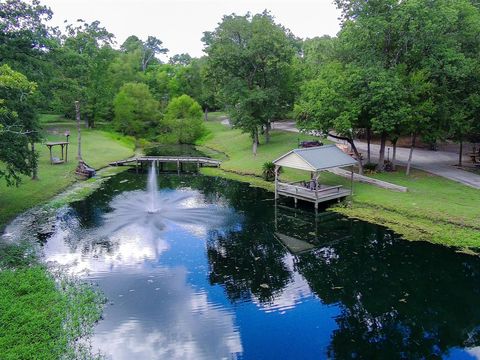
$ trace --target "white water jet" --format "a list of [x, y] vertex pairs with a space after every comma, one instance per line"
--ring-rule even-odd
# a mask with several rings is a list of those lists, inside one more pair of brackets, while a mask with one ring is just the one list
[[149, 170], [147, 188], [147, 192], [149, 196], [150, 200], [149, 208], [147, 209], [148, 213], [155, 213], [159, 210], [158, 207], [158, 201], [157, 203], [158, 195], [158, 186], [156, 170], [155, 161], [152, 161], [152, 164]]

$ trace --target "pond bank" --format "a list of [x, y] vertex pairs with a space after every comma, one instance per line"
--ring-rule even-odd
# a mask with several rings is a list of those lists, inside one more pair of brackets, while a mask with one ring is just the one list
[[[410, 190], [405, 193], [378, 188], [368, 184], [355, 184], [353, 201], [329, 209], [348, 216], [382, 225], [390, 228], [408, 240], [420, 240], [448, 246], [452, 246], [477, 252], [480, 247], [480, 223], [478, 223], [478, 205], [480, 201], [480, 191], [440, 177], [417, 170], [413, 170], [410, 177], [405, 176], [402, 167], [395, 173], [372, 174], [373, 178], [406, 187]], [[210, 133], [199, 144], [225, 153], [230, 158], [223, 162], [220, 169], [203, 169], [201, 173], [211, 176], [219, 176], [248, 183], [272, 191], [274, 184], [261, 179], [263, 163], [274, 159], [297, 146], [299, 139], [312, 137], [281, 131], [272, 131], [270, 144], [260, 144], [256, 158], [251, 153], [251, 142], [248, 135], [224, 126], [219, 122], [206, 122]], [[348, 185], [348, 180], [332, 174], [326, 173], [321, 176], [322, 183]], [[287, 180], [301, 180], [308, 176], [304, 173], [286, 171], [282, 176]]]

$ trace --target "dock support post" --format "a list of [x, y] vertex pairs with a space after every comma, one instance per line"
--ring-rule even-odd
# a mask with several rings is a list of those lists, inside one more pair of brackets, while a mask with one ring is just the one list
[[136, 169], [136, 173], [138, 174], [138, 167], [139, 163], [137, 158], [136, 161], [136, 167], [135, 165]]
[[177, 175], [180, 175], [180, 163], [178, 159], [177, 162]]
[[279, 170], [279, 166], [275, 166], [275, 200], [279, 198], [278, 193], [278, 184]]
[[354, 176], [353, 167], [352, 165], [350, 169], [351, 171], [351, 191], [352, 201], [353, 199], [353, 186]]
[[294, 202], [295, 208], [297, 208], [297, 204], [298, 200], [297, 197], [294, 197]]

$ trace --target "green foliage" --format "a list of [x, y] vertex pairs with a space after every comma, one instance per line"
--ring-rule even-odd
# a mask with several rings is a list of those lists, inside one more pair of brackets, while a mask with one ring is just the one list
[[221, 103], [225, 106], [234, 126], [251, 135], [255, 146], [258, 142], [258, 136], [259, 128], [264, 126], [268, 132], [270, 121], [285, 114], [292, 107], [294, 92], [293, 75], [291, 66], [295, 53], [295, 40], [289, 31], [274, 22], [273, 17], [266, 11], [261, 14], [241, 16], [233, 15], [225, 16], [214, 32], [206, 32], [203, 40], [206, 46], [208, 73], [218, 88], [218, 97]]
[[123, 134], [138, 137], [154, 137], [159, 123], [159, 114], [158, 103], [153, 97], [147, 85], [140, 83], [128, 83], [123, 85], [114, 100], [114, 111], [115, 115], [114, 122], [115, 128]]
[[262, 164], [262, 172], [263, 176], [266, 181], [271, 181], [275, 179], [275, 165], [273, 162], [269, 161], [266, 162]]
[[161, 122], [163, 133], [176, 138], [176, 142], [182, 144], [192, 144], [204, 134], [205, 130], [203, 123], [202, 116], [203, 116], [201, 107], [197, 102], [187, 95], [182, 95], [182, 96], [172, 99], [167, 106], [163, 120]]
[[12, 70], [7, 64], [0, 66], [0, 160], [3, 164], [0, 167], [0, 178], [6, 181], [7, 185], [18, 185], [20, 181], [20, 174], [29, 175], [37, 168], [37, 154], [28, 148], [31, 143], [39, 140], [39, 125], [37, 115], [29, 100], [36, 89], [36, 84], [30, 81], [22, 74]]

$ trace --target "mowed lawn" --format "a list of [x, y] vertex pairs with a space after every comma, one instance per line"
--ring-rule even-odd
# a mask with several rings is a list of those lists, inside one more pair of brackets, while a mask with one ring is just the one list
[[[354, 183], [354, 197], [352, 207], [336, 207], [335, 210], [351, 216], [385, 225], [411, 240], [427, 240], [432, 242], [463, 247], [480, 248], [480, 191], [446, 179], [421, 171], [414, 170], [409, 177], [405, 176], [404, 169], [399, 168], [398, 172], [375, 174], [369, 176], [408, 187], [409, 191], [405, 193], [396, 192], [361, 183]], [[258, 178], [262, 173], [262, 166], [264, 162], [273, 160], [297, 146], [299, 140], [312, 140], [311, 136], [281, 131], [273, 131], [270, 144], [260, 144], [256, 158], [252, 155], [250, 135], [223, 125], [219, 121], [206, 122], [210, 134], [200, 141], [202, 145], [224, 152], [228, 155], [229, 159], [223, 162], [221, 168], [228, 173], [212, 169], [204, 169], [205, 174], [225, 176], [237, 180], [243, 180], [239, 174], [247, 174], [256, 176], [243, 179], [256, 185], [272, 190], [273, 185]], [[324, 172], [320, 178], [323, 183], [350, 186], [349, 180]], [[309, 174], [305, 172], [286, 170], [280, 175], [287, 180], [309, 179]]]
[[[4, 181], [0, 182], [0, 229], [16, 215], [27, 209], [46, 201], [76, 181], [74, 171], [77, 165], [77, 137], [76, 124], [72, 121], [64, 121], [56, 123], [44, 123], [45, 142], [50, 141], [65, 141], [65, 130], [70, 130], [68, 157], [68, 163], [51, 166], [48, 148], [43, 144], [37, 143], [36, 147], [39, 152], [39, 165], [38, 174], [39, 180], [33, 181], [28, 177], [23, 177], [22, 182], [19, 187], [7, 187]], [[82, 157], [87, 164], [97, 169], [107, 165], [112, 161], [129, 157], [134, 153], [134, 141], [119, 135], [107, 132], [82, 128], [81, 133]], [[60, 147], [56, 147], [53, 151], [55, 157], [60, 158]], [[51, 121], [52, 116], [46, 118]]]

